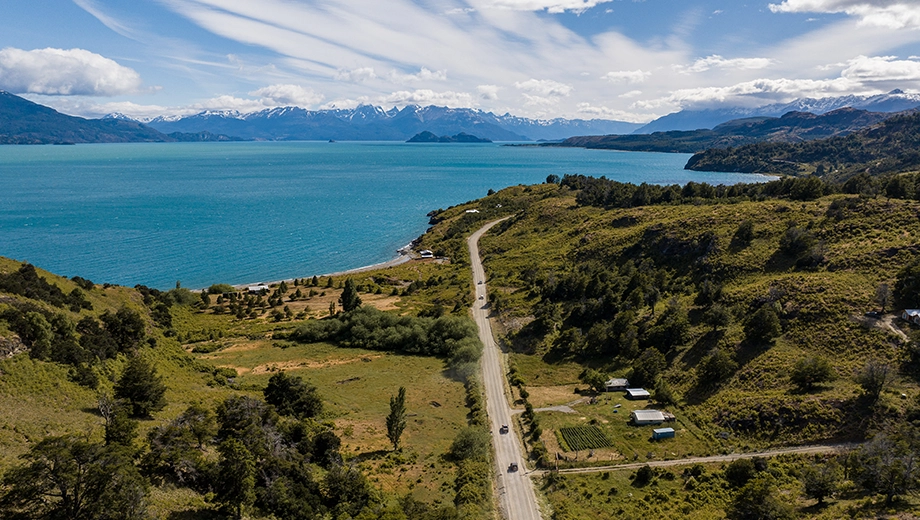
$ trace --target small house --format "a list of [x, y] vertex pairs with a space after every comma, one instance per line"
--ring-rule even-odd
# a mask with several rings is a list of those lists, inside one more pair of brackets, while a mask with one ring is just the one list
[[625, 391], [629, 385], [628, 379], [623, 378], [613, 378], [605, 382], [606, 391]]
[[626, 398], [632, 400], [647, 400], [651, 398], [650, 394], [647, 390], [640, 388], [626, 388]]
[[261, 294], [264, 292], [266, 293], [270, 291], [270, 289], [267, 285], [263, 284], [252, 286], [247, 287], [247, 291], [252, 294]]
[[654, 425], [663, 423], [665, 420], [665, 416], [661, 411], [655, 410], [636, 410], [631, 413], [631, 420], [636, 426], [647, 425]]
[[421, 250], [420, 253], [421, 258], [434, 258], [434, 255], [432, 251], [427, 249], [425, 250]]
[[920, 309], [906, 309], [901, 313], [901, 318], [904, 320], [914, 324], [920, 325]]
[[479, 213], [479, 210], [475, 209], [468, 209], [470, 210], [465, 210], [465, 213]]
[[668, 427], [666, 428], [660, 428], [654, 429], [652, 435], [652, 439], [655, 440], [670, 438], [675, 438], [675, 429]]

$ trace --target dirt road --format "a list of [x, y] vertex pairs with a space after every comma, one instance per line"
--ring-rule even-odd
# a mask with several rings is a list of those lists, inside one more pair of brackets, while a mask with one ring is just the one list
[[[472, 310], [474, 319], [479, 329], [479, 335], [484, 347], [481, 364], [487, 403], [487, 411], [495, 449], [495, 480], [499, 494], [499, 506], [503, 518], [510, 520], [541, 520], [541, 515], [538, 507], [532, 479], [528, 476], [519, 439], [513, 429], [505, 434], [499, 433], [502, 425], [511, 426], [512, 413], [504, 392], [504, 378], [499, 349], [494, 340], [489, 319], [488, 298], [484, 272], [478, 250], [478, 240], [489, 228], [502, 221], [498, 220], [484, 226], [468, 238], [476, 297]], [[513, 463], [517, 464], [519, 469], [515, 471], [509, 471], [509, 466]]]
[[646, 465], [653, 467], [667, 467], [689, 465], [700, 463], [730, 462], [737, 459], [760, 457], [769, 457], [786, 454], [809, 454], [834, 453], [854, 448], [858, 446], [857, 444], [831, 444], [829, 445], [812, 445], [787, 448], [751, 453], [731, 454], [703, 457], [695, 457], [671, 460], [666, 460], [593, 467], [563, 469], [558, 471], [561, 474], [589, 473], [625, 470], [634, 470]]

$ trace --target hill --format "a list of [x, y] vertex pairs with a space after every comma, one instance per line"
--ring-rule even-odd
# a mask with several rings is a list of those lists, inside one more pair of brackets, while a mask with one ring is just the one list
[[798, 143], [782, 143], [778, 142], [751, 144], [732, 148], [713, 148], [694, 155], [686, 164], [687, 169], [702, 171], [723, 171], [796, 175], [810, 173], [836, 180], [844, 180], [859, 173], [876, 175], [917, 170], [920, 166], [920, 113], [907, 113], [889, 118], [878, 125], [849, 135]]
[[679, 153], [695, 153], [711, 148], [721, 148], [734, 147], [761, 142], [798, 142], [845, 135], [876, 124], [888, 118], [891, 114], [865, 111], [849, 108], [842, 108], [820, 115], [804, 112], [789, 112], [779, 117], [753, 117], [733, 120], [720, 124], [709, 130], [655, 132], [650, 134], [591, 136], [572, 137], [560, 143], [545, 146], [568, 146], [601, 149]]
[[62, 114], [52, 109], [29, 101], [9, 93], [0, 91], [0, 144], [44, 144], [67, 143], [111, 143], [134, 142], [168, 142], [174, 139], [138, 122], [112, 118], [92, 120]]
[[481, 138], [471, 135], [462, 132], [453, 136], [441, 136], [439, 137], [433, 133], [428, 131], [424, 131], [414, 136], [405, 142], [410, 143], [491, 143], [491, 140]]
[[[423, 262], [344, 278], [312, 278], [272, 285], [265, 293], [255, 294], [216, 284], [200, 295], [181, 288], [168, 291], [97, 284], [79, 277], [66, 279], [16, 261], [0, 258], [0, 489], [0, 518], [229, 518], [243, 511], [247, 518], [458, 518], [491, 518], [491, 484], [488, 470], [488, 443], [459, 452], [450, 450], [457, 436], [481, 435], [483, 408], [473, 370], [480, 348], [471, 319], [450, 315], [443, 306], [467, 308], [469, 277], [461, 268]], [[387, 435], [388, 400], [404, 387], [406, 413], [398, 453]], [[336, 313], [338, 302], [350, 286], [359, 309]], [[35, 473], [48, 457], [62, 463]], [[80, 494], [80, 504], [70, 504], [61, 494]], [[379, 311], [398, 307], [400, 314]]]
[[724, 122], [741, 118], [758, 117], [776, 117], [791, 111], [821, 114], [847, 107], [869, 111], [893, 113], [912, 109], [920, 105], [920, 95], [906, 93], [897, 89], [885, 94], [862, 96], [851, 95], [818, 99], [806, 98], [798, 99], [788, 103], [772, 104], [759, 107], [729, 107], [694, 110], [684, 110], [661, 117], [637, 129], [634, 133], [641, 134], [679, 130], [685, 131], [701, 129], [711, 129]]
[[[481, 240], [491, 309], [509, 353], [509, 384], [523, 411], [519, 427], [529, 434], [532, 456], [550, 468], [611, 466], [592, 476], [548, 474], [543, 487], [555, 509], [576, 518], [616, 514], [639, 518], [652, 502], [661, 517], [734, 518], [729, 509], [744, 506], [748, 491], [725, 463], [649, 470], [642, 480], [634, 467], [617, 478], [617, 464], [678, 461], [684, 457], [756, 451], [774, 447], [813, 443], [869, 440], [866, 446], [838, 456], [762, 459], [748, 476], [760, 475], [761, 494], [790, 509], [787, 518], [869, 517], [884, 500], [870, 500], [882, 488], [866, 469], [882, 444], [904, 438], [904, 451], [893, 450], [891, 460], [914, 460], [920, 449], [911, 432], [920, 414], [920, 363], [916, 328], [895, 318], [900, 305], [916, 305], [914, 274], [920, 263], [915, 237], [920, 233], [920, 202], [841, 194], [800, 198], [801, 191], [781, 188], [812, 181], [793, 179], [770, 182], [755, 195], [691, 183], [654, 203], [639, 195], [644, 187], [573, 176], [556, 184], [510, 187], [483, 199], [433, 214], [436, 225], [422, 239], [421, 245], [446, 254], [462, 254], [461, 237], [485, 221], [510, 216]], [[835, 499], [825, 510], [802, 491], [808, 467], [836, 467], [858, 459], [849, 477], [834, 476]], [[674, 439], [655, 441], [650, 426], [627, 425], [631, 409], [662, 409], [673, 415]], [[649, 389], [653, 399], [633, 401], [603, 387], [608, 378], [627, 378], [631, 386]], [[918, 503], [901, 489], [885, 512], [916, 511]], [[595, 202], [619, 190], [632, 192], [632, 206], [614, 207]], [[626, 490], [637, 496], [632, 500], [610, 499]]]

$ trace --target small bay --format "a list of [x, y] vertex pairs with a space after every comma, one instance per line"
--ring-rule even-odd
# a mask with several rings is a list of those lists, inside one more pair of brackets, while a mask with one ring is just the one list
[[690, 181], [724, 184], [765, 181], [768, 177], [745, 174], [697, 172], [682, 170], [690, 155], [531, 147], [511, 147], [494, 144], [461, 145], [349, 142], [247, 142], [239, 143], [121, 144], [62, 146], [0, 146], [0, 254], [67, 276], [79, 275], [99, 283], [142, 284], [162, 289], [173, 288], [178, 279], [184, 287], [197, 288], [216, 283], [250, 283], [334, 272], [385, 261], [394, 257], [396, 250], [426, 231], [429, 211], [485, 196], [489, 189], [543, 182], [548, 175], [581, 174], [637, 183], [684, 184]]

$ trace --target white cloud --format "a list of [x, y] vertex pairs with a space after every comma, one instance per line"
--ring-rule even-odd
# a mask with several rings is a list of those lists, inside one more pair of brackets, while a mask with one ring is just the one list
[[47, 48], [28, 51], [15, 48], [5, 48], [0, 51], [0, 88], [16, 93], [29, 93], [51, 95], [68, 95], [113, 96], [139, 92], [141, 88], [141, 80], [139, 74], [131, 68], [125, 67], [110, 59], [83, 49], [66, 49]]
[[743, 70], [753, 70], [766, 68], [772, 64], [773, 60], [766, 58], [738, 58], [726, 59], [719, 55], [711, 55], [707, 57], [698, 59], [688, 67], [677, 66], [676, 69], [680, 72], [691, 72], [695, 73], [707, 71], [713, 68]]
[[563, 97], [568, 96], [574, 90], [572, 86], [551, 80], [539, 80], [533, 78], [523, 82], [516, 82], [514, 87], [529, 93], [545, 97]]
[[376, 79], [377, 75], [372, 67], [364, 67], [350, 70], [342, 69], [337, 70], [334, 75], [334, 79], [341, 81], [343, 81], [359, 83], [371, 80]]
[[261, 97], [260, 101], [263, 105], [270, 106], [292, 106], [309, 107], [322, 101], [323, 97], [322, 95], [298, 85], [288, 84], [277, 84], [258, 89], [249, 93], [250, 96]]
[[427, 89], [420, 89], [412, 91], [402, 91], [394, 92], [379, 99], [377, 104], [402, 106], [411, 104], [447, 106], [456, 108], [461, 107], [474, 107], [473, 96], [468, 93], [447, 91], [443, 92], [437, 92]]
[[396, 71], [391, 71], [387, 77], [393, 82], [402, 84], [423, 81], [447, 81], [447, 72], [444, 70], [432, 71], [424, 67], [422, 67], [418, 73], [412, 74], [403, 74]]
[[577, 113], [596, 118], [609, 119], [630, 122], [646, 122], [658, 116], [646, 113], [640, 114], [609, 108], [605, 106], [595, 106], [589, 103], [584, 102], [577, 104]]
[[828, 80], [796, 79], [758, 79], [727, 86], [679, 89], [664, 97], [650, 100], [637, 101], [632, 107], [648, 110], [666, 108], [696, 108], [724, 104], [755, 106], [776, 102], [785, 102], [802, 97], [813, 97], [818, 98], [849, 93], [864, 91], [861, 87], [848, 79], [842, 77]]
[[806, 12], [829, 13], [843, 13], [858, 18], [862, 24], [872, 25], [896, 29], [910, 28], [915, 29], [920, 28], [920, 4], [914, 1], [904, 0], [785, 0], [778, 4], [769, 4], [769, 9], [775, 13], [802, 13]]
[[873, 57], [859, 56], [848, 62], [847, 67], [841, 72], [841, 76], [851, 80], [863, 82], [896, 81], [920, 81], [920, 61], [910, 60], [899, 60], [892, 56], [881, 56]]
[[559, 102], [558, 98], [552, 98], [541, 96], [527, 94], [523, 94], [525, 107], [550, 107], [555, 106]]
[[486, 100], [498, 100], [498, 92], [500, 88], [496, 85], [477, 85], [477, 91], [481, 99]]
[[618, 97], [626, 99], [637, 97], [643, 94], [644, 93], [640, 90], [633, 90], [619, 95]]
[[652, 74], [651, 72], [641, 70], [641, 69], [635, 70], [613, 71], [609, 72], [600, 78], [615, 83], [628, 83], [628, 84], [645, 82]]
[[475, 3], [481, 8], [488, 8], [524, 11], [546, 11], [550, 13], [560, 13], [568, 11], [580, 13], [592, 8], [600, 4], [611, 2], [613, 0], [481, 0]]

